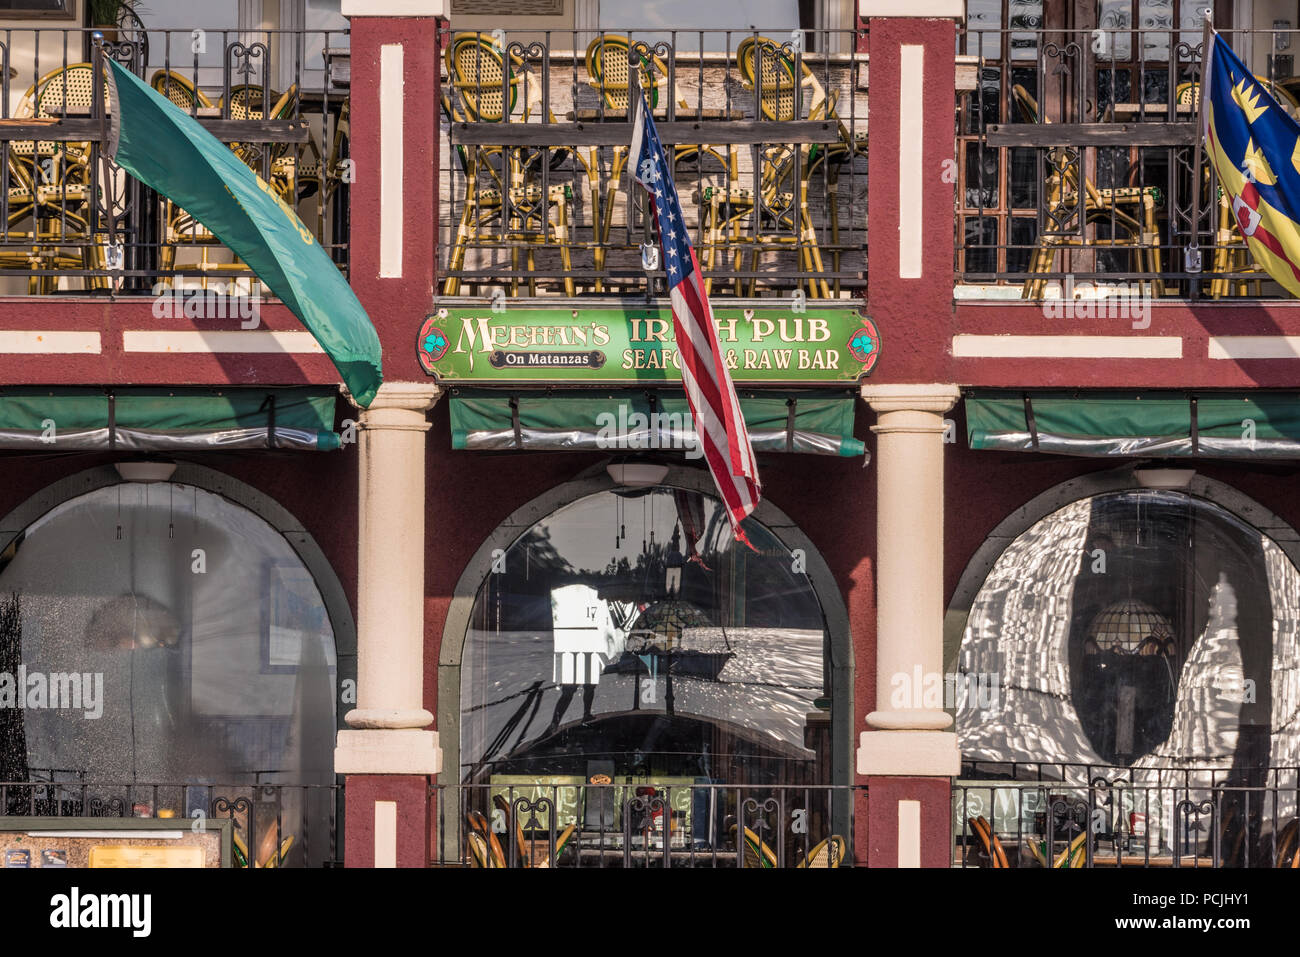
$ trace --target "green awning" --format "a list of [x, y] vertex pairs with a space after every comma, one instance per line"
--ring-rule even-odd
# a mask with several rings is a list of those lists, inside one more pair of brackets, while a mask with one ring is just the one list
[[1181, 392], [1013, 393], [980, 391], [967, 396], [965, 406], [969, 446], [977, 450], [1032, 451], [1095, 457], [1117, 456], [1300, 459], [1300, 393], [1273, 393], [1269, 392], [1192, 394]]
[[[573, 392], [515, 392], [459, 390], [449, 398], [453, 448], [473, 450], [543, 450], [631, 452], [657, 450], [692, 452], [697, 445], [686, 397], [680, 392], [659, 391]], [[741, 393], [741, 408], [756, 452], [791, 452], [847, 456], [863, 455], [866, 446], [853, 436], [855, 402], [852, 394], [819, 392]]]
[[333, 430], [337, 391], [333, 388], [213, 389], [160, 388], [64, 388], [15, 387], [0, 389], [0, 450], [75, 451], [201, 451], [268, 448], [328, 450], [340, 447], [339, 437]]

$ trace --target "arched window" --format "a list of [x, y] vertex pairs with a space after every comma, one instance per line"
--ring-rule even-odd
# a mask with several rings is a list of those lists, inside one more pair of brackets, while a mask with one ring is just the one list
[[765, 785], [830, 783], [831, 686], [827, 630], [821, 606], [805, 570], [806, 562], [757, 521], [746, 523], [753, 550], [735, 542], [720, 504], [714, 497], [680, 488], [606, 490], [571, 503], [536, 523], [495, 559], [474, 603], [461, 666], [460, 780], [474, 784], [579, 783], [601, 777], [616, 784], [646, 782], [671, 786], [714, 782]]
[[64, 787], [10, 789], [10, 813], [83, 814], [104, 812], [178, 817], [213, 812], [214, 799], [250, 798], [252, 811], [270, 820], [249, 822], [249, 809], [237, 810], [237, 828], [296, 837], [301, 851], [305, 813], [317, 817], [312, 864], [325, 860], [333, 811], [328, 788], [283, 792], [253, 785], [333, 785], [333, 740], [336, 723], [336, 654], [334, 630], [314, 577], [284, 536], [256, 513], [220, 495], [184, 483], [125, 483], [94, 489], [55, 506], [7, 542], [0, 554], [0, 781], [47, 782]]
[[956, 716], [963, 756], [969, 762], [1023, 762], [1154, 769], [1197, 769], [1220, 772], [1215, 779], [1254, 783], [1267, 769], [1300, 765], [1300, 573], [1276, 542], [1229, 511], [1202, 498], [1176, 491], [1132, 490], [1095, 495], [1060, 508], [1017, 536], [998, 558], [971, 606], [958, 660]]

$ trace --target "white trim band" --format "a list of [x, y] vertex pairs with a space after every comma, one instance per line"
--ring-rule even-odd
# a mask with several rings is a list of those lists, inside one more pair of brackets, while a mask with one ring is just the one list
[[1208, 342], [1208, 357], [1213, 360], [1230, 360], [1287, 359], [1291, 360], [1300, 359], [1300, 336], [1211, 336]]
[[1115, 358], [1120, 359], [1181, 359], [1183, 355], [1183, 338], [1175, 336], [1119, 336], [985, 335], [959, 334], [952, 338], [952, 354], [954, 358], [1036, 358], [1081, 359]]
[[324, 350], [308, 331], [171, 331], [129, 330], [123, 332], [124, 351], [131, 353], [195, 353], [324, 354]]
[[380, 81], [379, 152], [380, 156], [379, 263], [379, 278], [402, 278], [404, 202], [403, 195], [404, 141], [403, 135], [404, 101], [404, 47], [400, 44], [383, 44], [380, 50]]
[[83, 353], [98, 354], [102, 352], [101, 333], [76, 331], [28, 331], [8, 330], [0, 332], [0, 354], [70, 354]]
[[900, 47], [899, 138], [899, 278], [918, 279], [922, 277], [923, 225], [923, 200], [925, 192], [922, 181], [924, 152], [924, 45], [905, 44]]

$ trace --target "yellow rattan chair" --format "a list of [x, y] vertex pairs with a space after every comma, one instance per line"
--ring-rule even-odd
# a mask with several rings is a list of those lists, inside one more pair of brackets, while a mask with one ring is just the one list
[[[800, 270], [807, 274], [806, 284], [810, 298], [830, 298], [817, 236], [808, 207], [809, 178], [818, 156], [810, 144], [792, 145], [769, 146], [755, 152], [759, 170], [758, 195], [752, 185], [740, 185], [735, 178], [724, 187], [704, 189], [700, 230], [704, 250], [706, 275], [715, 269], [719, 248], [734, 250], [734, 268], [738, 272], [743, 268], [745, 245], [750, 249], [750, 272], [757, 273], [763, 247], [793, 245], [798, 251]], [[774, 42], [760, 36], [744, 40], [737, 49], [736, 60], [741, 84], [756, 95], [762, 117], [775, 122], [797, 119], [795, 90], [806, 84], [809, 89], [809, 119], [824, 118], [828, 102], [822, 87], [809, 70], [800, 84], [795, 82], [793, 66]], [[756, 277], [734, 279], [736, 296], [754, 296]], [[706, 279], [706, 291], [712, 291], [712, 279]], [[747, 235], [746, 222], [753, 227]], [[771, 232], [763, 228], [770, 221]]]
[[[101, 238], [91, 233], [91, 146], [89, 142], [18, 141], [10, 144], [10, 226], [15, 206], [25, 207], [29, 196], [32, 228], [28, 236], [33, 244], [27, 258], [30, 269], [103, 269], [105, 262]], [[68, 114], [89, 114], [93, 102], [94, 74], [91, 63], [73, 63], [46, 73], [28, 90], [15, 112], [15, 118], [52, 119]], [[32, 293], [48, 293], [56, 291], [59, 281], [53, 276], [33, 277], [28, 286]], [[101, 276], [86, 279], [87, 289], [106, 289], [109, 281]], [[103, 85], [104, 109], [109, 109], [107, 84]]]
[[[585, 57], [588, 84], [600, 95], [604, 116], [630, 119], [632, 63], [631, 40], [625, 35], [605, 33], [596, 37], [588, 46]], [[601, 203], [599, 168], [594, 155], [588, 167], [593, 222], [597, 228], [595, 255], [595, 268], [598, 273], [603, 269], [621, 180], [629, 158], [628, 147], [617, 146], [613, 150], [608, 189]], [[657, 108], [668, 77], [668, 68], [661, 58], [645, 52], [638, 52], [639, 68], [638, 82], [652, 110]], [[737, 176], [738, 160], [734, 147], [727, 148], [725, 155], [717, 149], [706, 145], [679, 144], [671, 148], [674, 164], [702, 162], [706, 155], [715, 158], [727, 176]], [[687, 101], [674, 90], [672, 94], [677, 106], [688, 116], [691, 109]], [[597, 278], [595, 291], [602, 291], [602, 281]]]
[[[1158, 276], [1161, 266], [1158, 229], [1154, 213], [1160, 202], [1160, 191], [1153, 187], [1098, 188], [1084, 176], [1081, 191], [1077, 157], [1074, 161], [1064, 147], [1048, 150], [1048, 176], [1045, 193], [1046, 209], [1050, 219], [1057, 211], [1066, 218], [1040, 233], [1029, 264], [1029, 275], [1022, 288], [1022, 299], [1038, 299], [1044, 295], [1047, 279], [1031, 277], [1052, 272], [1057, 254], [1063, 248], [1085, 246], [1136, 249], [1139, 270], [1152, 273], [1152, 293], [1157, 297], [1164, 295], [1164, 283]], [[1028, 122], [1049, 123], [1049, 119], [1040, 116], [1036, 100], [1021, 84], [1012, 87], [1012, 98]], [[1082, 213], [1085, 224], [1106, 223], [1128, 235], [1083, 240], [1079, 239], [1078, 218]]]
[[[474, 145], [457, 147], [466, 182], [462, 210], [447, 267], [452, 274], [463, 270], [468, 249], [508, 246], [511, 263], [511, 295], [519, 295], [521, 265], [528, 274], [528, 295], [536, 295], [536, 248], [557, 245], [564, 272], [563, 282], [566, 295], [575, 295], [569, 233], [569, 210], [573, 188], [567, 183], [548, 183], [544, 194], [538, 175], [545, 153], [522, 148]], [[445, 54], [451, 96], [444, 96], [443, 107], [452, 122], [505, 123], [519, 110], [519, 120], [526, 121], [533, 110], [528, 75], [521, 60], [502, 51], [489, 35], [474, 32], [454, 34]], [[444, 295], [458, 295], [463, 279], [451, 274], [444, 281]]]

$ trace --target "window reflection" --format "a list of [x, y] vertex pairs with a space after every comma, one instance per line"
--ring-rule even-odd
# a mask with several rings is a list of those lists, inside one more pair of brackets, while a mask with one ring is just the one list
[[579, 784], [601, 774], [612, 782], [793, 784], [829, 782], [828, 745], [829, 678], [824, 653], [826, 634], [820, 605], [799, 563], [770, 531], [752, 520], [746, 526], [755, 551], [735, 543], [718, 500], [689, 490], [661, 488], [602, 492], [566, 506], [533, 526], [501, 557], [479, 591], [466, 640], [462, 671], [461, 776], [465, 782], [503, 784], [537, 780]]
[[963, 753], [968, 760], [1212, 769], [1244, 781], [1266, 768], [1300, 765], [1300, 694], [1295, 636], [1300, 609], [1300, 573], [1273, 540], [1216, 505], [1178, 492], [1130, 491], [1099, 496], [1065, 506], [1020, 535], [999, 558], [972, 605], [958, 663], [962, 671], [998, 674], [1003, 692], [993, 709], [968, 707], [956, 712]]

